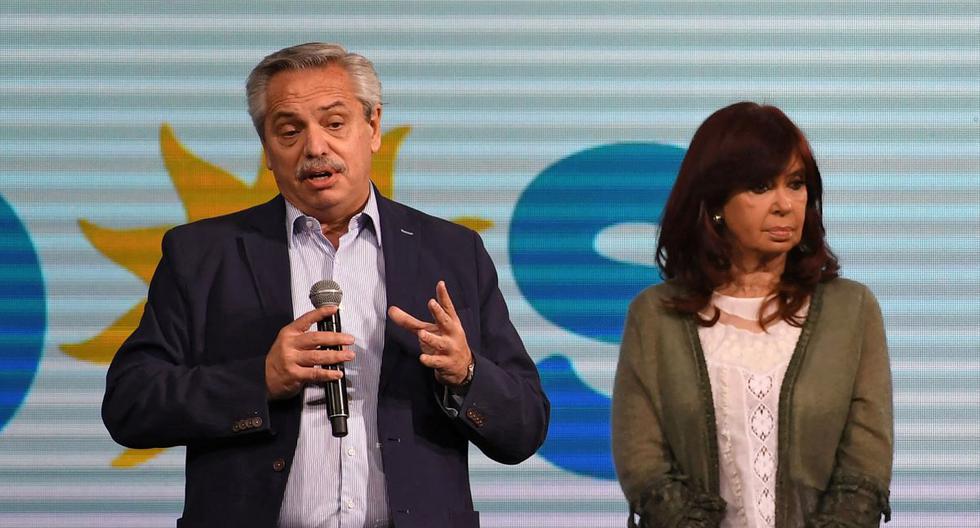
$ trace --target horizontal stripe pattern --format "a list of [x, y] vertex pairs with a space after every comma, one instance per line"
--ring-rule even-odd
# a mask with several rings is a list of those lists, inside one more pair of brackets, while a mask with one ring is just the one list
[[[715, 109], [740, 99], [762, 100], [782, 107], [808, 134], [824, 174], [826, 226], [848, 277], [867, 283], [879, 297], [886, 320], [894, 373], [897, 447], [891, 527], [979, 526], [980, 366], [976, 358], [980, 336], [980, 171], [980, 50], [977, 46], [980, 8], [975, 1], [787, 2], [749, 1], [519, 1], [481, 2], [251, 2], [163, 3], [39, 1], [3, 4], [0, 19], [0, 193], [26, 224], [41, 258], [48, 294], [46, 349], [29, 397], [14, 419], [0, 431], [0, 526], [171, 526], [182, 505], [183, 449], [171, 449], [137, 469], [114, 469], [109, 463], [122, 451], [106, 436], [99, 415], [106, 366], [74, 360], [58, 347], [92, 338], [144, 297], [144, 282], [96, 251], [79, 231], [78, 219], [118, 229], [179, 224], [187, 216], [160, 157], [159, 126], [168, 122], [189, 150], [252, 183], [262, 151], [245, 110], [243, 79], [261, 56], [288, 44], [316, 40], [338, 40], [376, 62], [385, 88], [385, 127], [412, 126], [397, 156], [394, 197], [441, 217], [478, 216], [494, 222], [482, 235], [496, 264], [513, 319], [536, 361], [558, 352], [568, 355], [586, 383], [608, 395], [617, 349], [557, 328], [533, 309], [514, 280], [507, 233], [515, 203], [537, 174], [562, 157], [602, 144], [630, 141], [686, 146], [697, 125]], [[513, 469], [492, 462], [472, 450], [472, 489], [486, 527], [567, 527], [622, 526], [626, 506], [617, 484], [569, 474], [536, 457]], [[654, 243], [613, 238], [595, 243], [612, 257], [649, 264]], [[540, 267], [541, 275], [586, 284], [588, 269]], [[540, 211], [546, 221], [566, 211]]]

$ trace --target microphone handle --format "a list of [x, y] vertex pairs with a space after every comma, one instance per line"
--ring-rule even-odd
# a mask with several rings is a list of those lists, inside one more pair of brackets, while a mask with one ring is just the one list
[[[348, 434], [347, 422], [349, 415], [349, 410], [346, 377], [342, 377], [338, 380], [329, 382], [325, 384], [326, 399], [328, 415], [334, 437], [344, 437]], [[341, 332], [339, 311], [317, 323], [317, 330], [327, 332]], [[324, 365], [322, 368], [344, 372], [344, 366], [340, 363], [329, 365]], [[321, 346], [320, 349], [341, 350], [342, 346]]]

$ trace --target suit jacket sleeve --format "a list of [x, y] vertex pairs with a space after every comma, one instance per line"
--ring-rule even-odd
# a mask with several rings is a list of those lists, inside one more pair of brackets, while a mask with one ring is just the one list
[[855, 527], [878, 527], [883, 513], [886, 521], [890, 519], [889, 495], [888, 491], [891, 477], [893, 450], [893, 417], [890, 367], [883, 322], [879, 305], [870, 291], [864, 288], [862, 302], [862, 335], [859, 366], [855, 379], [847, 421], [837, 450], [835, 467], [828, 487], [822, 496], [817, 510], [806, 526], [816, 528]]
[[[479, 236], [473, 232], [478, 304], [479, 321], [471, 321], [467, 335], [475, 366], [473, 379], [460, 406], [459, 417], [454, 422], [459, 430], [485, 454], [492, 459], [505, 464], [517, 464], [533, 455], [545, 440], [550, 414], [550, 404], [543, 391], [537, 371], [509, 317], [508, 310], [499, 287], [494, 265]], [[470, 331], [477, 328], [479, 336], [470, 335]]]
[[103, 420], [113, 439], [125, 446], [133, 448], [157, 448], [211, 441], [268, 430], [269, 422], [264, 380], [264, 354], [239, 356], [246, 358], [208, 365], [201, 341], [203, 285], [196, 285], [187, 277], [195, 277], [193, 261], [179, 244], [179, 236], [172, 230], [164, 236], [163, 255], [151, 282], [143, 316], [136, 330], [123, 344], [109, 367], [102, 409]]

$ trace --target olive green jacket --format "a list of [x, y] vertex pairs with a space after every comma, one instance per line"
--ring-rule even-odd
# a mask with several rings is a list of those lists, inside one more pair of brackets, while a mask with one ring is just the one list
[[[776, 494], [776, 528], [807, 527], [877, 527], [882, 513], [889, 518], [888, 492], [893, 458], [893, 424], [890, 368], [881, 314], [875, 296], [863, 285], [843, 278], [819, 285], [811, 298], [809, 312], [781, 387], [778, 415], [778, 456]], [[630, 505], [630, 527], [638, 513], [641, 527], [715, 527], [724, 517], [725, 502], [719, 497], [719, 464], [715, 416], [707, 370], [694, 319], [664, 308], [663, 301], [680, 293], [677, 285], [669, 282], [645, 289], [631, 304], [626, 323], [613, 393], [612, 426], [613, 455], [620, 482]]]

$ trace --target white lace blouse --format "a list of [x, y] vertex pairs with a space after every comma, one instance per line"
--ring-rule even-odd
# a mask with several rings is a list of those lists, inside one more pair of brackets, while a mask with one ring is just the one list
[[733, 326], [730, 315], [749, 322], [758, 321], [758, 312], [765, 298], [735, 298], [715, 293], [711, 302], [724, 313], [722, 319], [712, 327], [700, 327], [698, 331], [707, 366], [715, 412], [720, 464], [720, 494], [728, 505], [722, 528], [761, 528], [774, 526], [776, 469], [777, 463], [777, 424], [780, 390], [785, 373], [801, 331], [782, 320], [770, 324], [765, 333], [757, 327], [754, 331]]

